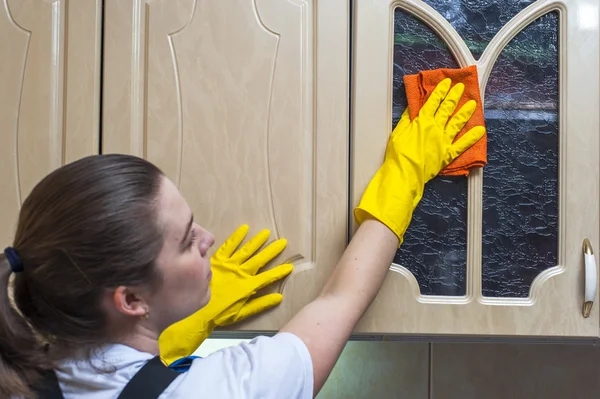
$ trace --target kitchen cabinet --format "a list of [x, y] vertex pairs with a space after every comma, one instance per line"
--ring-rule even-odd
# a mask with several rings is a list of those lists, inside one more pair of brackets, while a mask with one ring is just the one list
[[227, 331], [274, 332], [319, 293], [356, 228], [351, 212], [382, 160], [388, 137], [407, 104], [402, 76], [429, 69], [477, 66], [488, 137], [488, 164], [464, 177], [438, 177], [429, 183], [379, 295], [356, 328], [355, 334], [567, 337], [588, 339], [599, 336], [600, 308], [596, 289], [590, 314], [583, 317], [584, 291], [598, 280], [585, 282], [584, 241], [597, 251], [600, 247], [599, 135], [600, 123], [599, 7], [596, 0], [425, 0], [325, 0], [266, 0], [206, 1], [188, 0], [6, 1], [0, 7], [1, 78], [4, 90], [0, 97], [0, 161], [3, 165], [0, 220], [4, 242], [10, 241], [20, 203], [38, 180], [54, 168], [88, 154], [120, 152], [144, 157], [158, 165], [177, 185], [195, 213], [196, 220], [215, 234], [218, 246], [242, 223], [250, 224], [250, 234], [269, 228], [272, 238], [286, 238], [289, 244], [276, 262], [293, 261], [296, 270], [286, 280], [264, 290], [283, 292], [283, 304], [247, 321], [227, 327]]
[[100, 58], [102, 1], [80, 0], [71, 2], [64, 0], [47, 1], [29, 0], [6, 0], [0, 4], [0, 134], [0, 179], [2, 186], [0, 193], [0, 242], [7, 245], [12, 241], [21, 204], [36, 183], [51, 171], [64, 164], [87, 155], [96, 154], [99, 150]]
[[587, 238], [595, 249], [599, 246], [598, 147], [599, 120], [598, 2], [582, 0], [552, 1], [359, 1], [355, 2], [353, 71], [351, 203], [353, 207], [382, 160], [387, 137], [406, 106], [403, 76], [427, 69], [477, 66], [488, 137], [488, 164], [464, 177], [438, 177], [429, 183], [384, 285], [374, 305], [363, 318], [356, 331], [396, 334], [459, 334], [464, 335], [597, 337], [599, 324], [597, 291], [590, 316], [583, 317], [585, 267], [582, 245]]

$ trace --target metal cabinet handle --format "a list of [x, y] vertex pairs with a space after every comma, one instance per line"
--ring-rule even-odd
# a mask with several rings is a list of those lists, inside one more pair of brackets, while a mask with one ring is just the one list
[[583, 307], [582, 311], [584, 318], [588, 318], [590, 315], [594, 300], [596, 295], [598, 279], [596, 262], [593, 250], [590, 241], [586, 238], [583, 243], [583, 247], [585, 267], [585, 290]]

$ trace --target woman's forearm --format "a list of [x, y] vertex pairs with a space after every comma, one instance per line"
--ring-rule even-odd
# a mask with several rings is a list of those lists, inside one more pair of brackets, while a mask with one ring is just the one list
[[310, 352], [313, 364], [314, 384], [314, 394], [318, 393], [328, 377], [344, 347], [354, 327], [375, 297], [383, 282], [398, 246], [398, 237], [383, 224], [375, 220], [366, 220], [358, 229], [319, 296], [312, 302], [307, 305], [295, 316], [288, 323], [282, 330], [296, 335], [302, 339]]
[[383, 224], [376, 220], [366, 220], [358, 229], [324, 287], [319, 297], [329, 298], [343, 301], [345, 305], [351, 307], [359, 318], [375, 297], [381, 286], [397, 249], [399, 240], [395, 234]]

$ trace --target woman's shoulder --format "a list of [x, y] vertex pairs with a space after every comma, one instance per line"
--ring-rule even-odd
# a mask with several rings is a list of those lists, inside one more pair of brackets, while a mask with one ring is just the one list
[[128, 346], [119, 344], [111, 344], [94, 351], [89, 356], [64, 360], [55, 369], [61, 390], [65, 399], [84, 397], [91, 399], [97, 399], [117, 396], [133, 376], [154, 356], [149, 353], [142, 352]]
[[[178, 399], [226, 397], [271, 398], [312, 398], [313, 386], [313, 376], [312, 363], [308, 349], [298, 337], [290, 333], [279, 333], [271, 337], [259, 336], [248, 342], [242, 342], [238, 345], [222, 349], [202, 358], [194, 359], [187, 371], [181, 373], [168, 387], [160, 398]], [[61, 363], [56, 371], [60, 386], [65, 399], [85, 397], [91, 399], [117, 397], [134, 375], [154, 356], [127, 346], [118, 344], [108, 346], [97, 352], [88, 360], [72, 359]]]
[[248, 342], [242, 342], [237, 345], [219, 350], [206, 357], [194, 360], [188, 371], [182, 374], [165, 392], [164, 397], [178, 398], [205, 397], [199, 394], [199, 389], [208, 397], [217, 397], [282, 398], [313, 398], [313, 374], [311, 358], [307, 348], [298, 337], [290, 333], [279, 333], [271, 337], [265, 336], [257, 337]]

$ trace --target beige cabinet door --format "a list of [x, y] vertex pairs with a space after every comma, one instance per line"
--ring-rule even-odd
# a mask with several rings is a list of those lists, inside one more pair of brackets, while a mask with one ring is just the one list
[[[599, 250], [599, 63], [599, 12], [597, 0], [500, 0], [483, 2], [434, 0], [423, 1], [357, 0], [355, 6], [352, 125], [351, 205], [356, 205], [364, 188], [382, 160], [387, 139], [407, 104], [403, 76], [431, 69], [477, 66], [488, 137], [486, 166], [465, 177], [438, 177], [429, 183], [380, 294], [357, 328], [357, 332], [379, 332], [393, 334], [448, 334], [505, 336], [598, 337], [600, 306], [596, 292], [590, 317], [583, 317], [585, 267], [582, 246], [587, 237], [595, 250]], [[597, 284], [596, 279], [588, 282], [588, 289]]]
[[218, 247], [240, 224], [249, 223], [251, 235], [265, 228], [271, 230], [271, 238], [287, 238], [288, 246], [278, 261], [292, 260], [296, 269], [285, 282], [270, 289], [282, 292], [285, 300], [277, 308], [231, 328], [245, 330], [277, 330], [304, 305], [316, 296], [345, 247], [347, 236], [349, 131], [348, 37], [349, 9], [346, 1], [261, 0], [211, 1], [178, 0], [148, 1], [108, 0], [105, 4], [105, 31], [103, 119], [103, 153], [129, 153], [143, 157], [158, 165], [178, 186], [193, 210], [197, 221], [215, 234]]
[[5, 0], [0, 5], [0, 180], [2, 186], [0, 193], [0, 243], [7, 245], [12, 241], [21, 204], [36, 183], [54, 169], [64, 164], [87, 155], [98, 153], [99, 147], [100, 78], [101, 0], [85, 0], [71, 1]]

